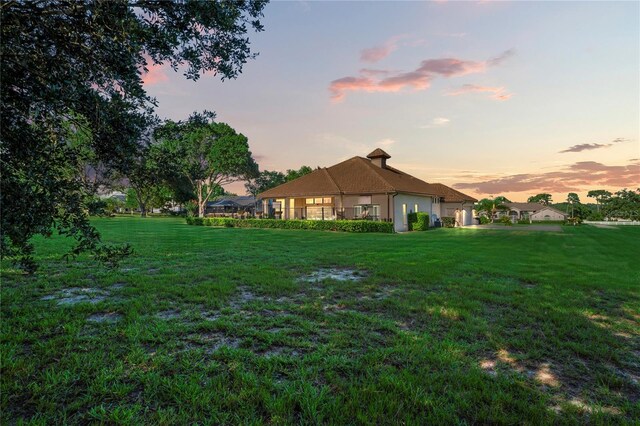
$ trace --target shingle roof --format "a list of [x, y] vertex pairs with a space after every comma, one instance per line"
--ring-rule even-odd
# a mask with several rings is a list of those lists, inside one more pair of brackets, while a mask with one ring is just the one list
[[511, 208], [515, 208], [521, 211], [532, 211], [534, 212], [540, 210], [546, 206], [540, 203], [528, 203], [513, 202], [509, 203], [504, 203], [505, 206]]
[[[342, 194], [349, 195], [399, 192], [444, 197], [446, 201], [476, 201], [475, 199], [452, 189], [441, 184], [430, 184], [389, 166], [382, 168], [375, 165], [368, 159], [360, 157], [353, 157], [347, 160], [327, 168], [317, 169], [311, 173], [259, 194], [259, 198], [271, 198], [324, 195], [337, 195]], [[380, 149], [376, 149], [370, 156], [378, 151], [377, 155], [389, 155]]]
[[456, 190], [445, 185], [440, 183], [432, 183], [434, 184], [429, 184], [436, 195], [443, 197], [445, 202], [464, 202], [468, 201], [473, 202], [479, 201], [474, 198]]

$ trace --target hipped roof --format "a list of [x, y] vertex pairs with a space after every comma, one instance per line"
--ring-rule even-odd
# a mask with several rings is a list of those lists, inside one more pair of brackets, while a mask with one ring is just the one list
[[299, 197], [329, 195], [343, 195], [408, 193], [412, 194], [443, 197], [445, 202], [468, 201], [472, 202], [477, 200], [441, 184], [430, 184], [394, 168], [387, 166], [383, 168], [376, 166], [368, 159], [360, 157], [354, 157], [327, 168], [316, 169], [311, 173], [266, 191], [258, 195], [259, 198]]

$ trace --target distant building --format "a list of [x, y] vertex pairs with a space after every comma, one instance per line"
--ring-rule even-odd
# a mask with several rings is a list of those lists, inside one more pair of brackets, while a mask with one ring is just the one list
[[515, 222], [519, 220], [542, 221], [562, 221], [566, 219], [566, 214], [558, 210], [540, 203], [519, 203], [503, 203], [509, 209], [496, 212], [496, 218], [497, 218], [507, 215]]
[[[207, 202], [205, 210], [205, 214], [217, 216], [254, 216], [261, 211], [261, 205], [256, 203], [256, 198], [252, 196], [223, 196], [211, 201]], [[257, 207], [259, 211], [255, 211]]]

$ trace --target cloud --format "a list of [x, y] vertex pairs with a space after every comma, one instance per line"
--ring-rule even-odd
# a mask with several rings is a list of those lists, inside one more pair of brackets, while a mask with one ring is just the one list
[[516, 54], [515, 49], [508, 49], [508, 50], [504, 52], [498, 56], [487, 61], [488, 66], [496, 66], [500, 65], [507, 60], [512, 57]]
[[588, 143], [578, 144], [558, 152], [561, 153], [580, 152], [590, 150], [606, 148], [613, 146], [614, 144], [627, 142], [631, 140], [623, 138], [616, 138], [610, 142], [612, 143], [603, 144], [599, 143]]
[[604, 148], [612, 146], [612, 144], [585, 143], [584, 144], [580, 144], [572, 146], [564, 150], [560, 151], [558, 153], [580, 152], [584, 151], [589, 150]]
[[497, 87], [483, 86], [471, 84], [466, 84], [459, 88], [445, 93], [446, 96], [457, 96], [470, 93], [486, 92], [491, 94], [489, 97], [496, 100], [504, 101], [509, 99], [514, 95], [511, 93], [506, 93], [504, 87]]
[[361, 51], [360, 60], [365, 62], [374, 63], [379, 61], [385, 58], [390, 54], [397, 49], [398, 43], [401, 39], [406, 37], [406, 35], [398, 35], [400, 36], [395, 36], [386, 41], [383, 45], [365, 49]]
[[622, 138], [614, 138], [616, 139], [612, 140], [612, 143], [622, 143], [631, 141], [630, 139]]
[[448, 126], [450, 122], [450, 119], [442, 117], [438, 117], [433, 119], [430, 123], [426, 125], [420, 126], [420, 128], [427, 129], [432, 128], [436, 128]]
[[166, 70], [170, 69], [170, 66], [151, 62], [151, 64], [147, 66], [147, 71], [142, 70], [142, 78], [143, 84], [148, 86], [157, 84], [169, 81], [169, 77]]
[[[329, 88], [333, 101], [338, 102], [344, 100], [347, 92], [353, 91], [376, 92], [396, 92], [406, 89], [416, 91], [428, 89], [436, 77], [448, 78], [483, 72], [489, 67], [498, 65], [513, 55], [514, 50], [507, 50], [497, 57], [484, 61], [474, 61], [455, 58], [425, 59], [421, 62], [418, 68], [412, 71], [404, 72], [385, 70], [362, 69], [359, 76], [349, 76], [334, 80], [330, 83]], [[508, 99], [511, 95], [504, 93], [495, 93], [492, 97], [502, 100]]]
[[386, 138], [381, 140], [380, 140], [375, 143], [376, 146], [389, 146], [395, 144], [396, 141], [392, 139], [388, 138]]
[[588, 190], [594, 187], [613, 187], [617, 188], [630, 187], [636, 187], [640, 181], [640, 163], [636, 159], [627, 165], [617, 166], [610, 166], [594, 161], [577, 162], [556, 171], [537, 174], [518, 174], [474, 182], [458, 183], [452, 186], [459, 189], [470, 189], [482, 194], [494, 194], [510, 192], [562, 192]]
[[488, 62], [480, 61], [482, 62], [461, 60], [456, 58], [443, 58], [441, 59], [431, 59], [422, 61], [420, 66], [417, 71], [422, 73], [431, 74], [436, 74], [445, 77], [449, 77], [460, 76], [475, 73], [483, 72], [486, 70]]

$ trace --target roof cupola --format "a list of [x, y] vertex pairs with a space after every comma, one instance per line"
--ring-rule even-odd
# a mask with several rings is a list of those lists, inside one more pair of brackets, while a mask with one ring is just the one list
[[392, 157], [380, 148], [376, 148], [374, 151], [367, 155], [367, 158], [369, 158], [373, 164], [381, 168], [386, 168], [386, 160]]

